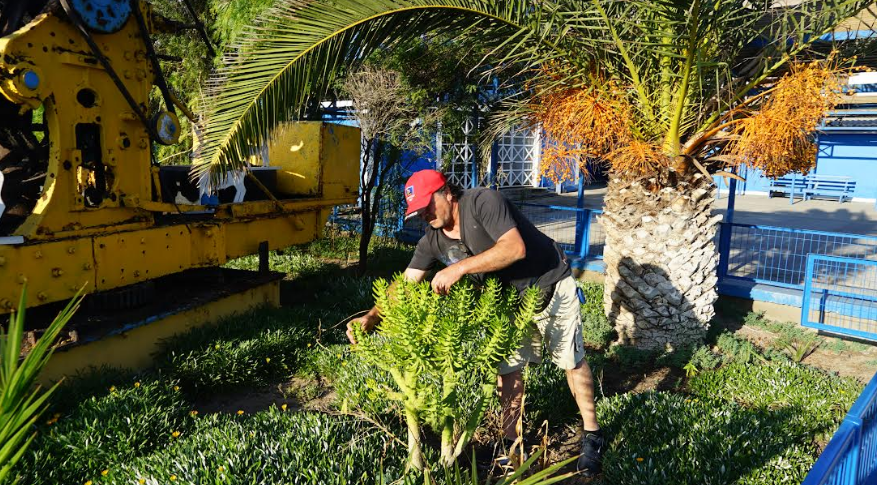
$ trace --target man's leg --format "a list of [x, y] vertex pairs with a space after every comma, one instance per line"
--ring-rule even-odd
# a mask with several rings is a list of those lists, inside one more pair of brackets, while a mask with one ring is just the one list
[[599, 425], [597, 419], [595, 401], [595, 390], [593, 376], [588, 364], [587, 360], [583, 358], [578, 363], [575, 368], [565, 370], [568, 384], [582, 417], [585, 432], [594, 432], [599, 430]]
[[504, 435], [507, 439], [513, 440], [517, 439], [518, 435], [517, 424], [521, 418], [523, 393], [524, 388], [521, 369], [498, 377], [498, 387], [502, 409], [502, 423]]

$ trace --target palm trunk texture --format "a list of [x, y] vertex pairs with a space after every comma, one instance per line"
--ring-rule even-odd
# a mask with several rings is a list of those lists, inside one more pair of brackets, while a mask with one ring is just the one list
[[711, 180], [699, 173], [672, 187], [654, 187], [654, 182], [627, 182], [613, 176], [609, 182], [603, 214], [600, 220], [606, 235], [604, 258], [606, 269], [604, 296], [605, 311], [620, 337], [617, 343], [652, 350], [673, 350], [689, 344], [702, 342], [714, 313], [713, 305], [717, 299], [716, 291], [718, 255], [714, 240], [720, 216], [712, 216], [711, 211], [716, 189]]

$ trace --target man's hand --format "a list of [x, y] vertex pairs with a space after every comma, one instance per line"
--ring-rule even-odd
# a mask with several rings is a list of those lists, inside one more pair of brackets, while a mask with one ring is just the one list
[[460, 270], [459, 263], [453, 264], [436, 273], [431, 283], [433, 291], [442, 295], [446, 295], [450, 290], [451, 286], [457, 282], [463, 277], [464, 273]]
[[359, 325], [363, 332], [368, 333], [372, 331], [378, 322], [380, 322], [380, 318], [375, 310], [373, 309], [363, 316], [348, 322], [347, 326], [346, 335], [351, 344], [356, 344], [355, 337], [353, 331], [354, 326]]

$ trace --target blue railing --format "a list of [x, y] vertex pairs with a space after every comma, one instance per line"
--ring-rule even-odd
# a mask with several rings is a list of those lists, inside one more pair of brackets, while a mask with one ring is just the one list
[[602, 211], [574, 207], [515, 202], [515, 205], [521, 210], [522, 214], [542, 232], [555, 240], [558, 244], [568, 255], [584, 259], [602, 259], [603, 251], [605, 244], [605, 234], [597, 221], [597, 217]]
[[776, 286], [804, 290], [808, 254], [816, 254], [838, 256], [862, 260], [877, 260], [877, 237], [767, 226], [723, 223], [721, 228], [720, 243], [720, 279], [727, 278], [744, 280]]
[[803, 326], [838, 334], [873, 340], [877, 340], [877, 261], [871, 261], [812, 254], [808, 258], [802, 308], [801, 321]]
[[853, 405], [847, 415], [801, 485], [854, 485], [877, 484], [877, 418], [877, 373]]

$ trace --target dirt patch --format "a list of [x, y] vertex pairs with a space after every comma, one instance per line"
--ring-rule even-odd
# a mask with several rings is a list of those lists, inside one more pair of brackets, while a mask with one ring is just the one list
[[[846, 340], [819, 334], [817, 337], [819, 344], [814, 351], [802, 359], [803, 363], [843, 377], [852, 377], [866, 384], [877, 372], [877, 344]], [[735, 335], [746, 339], [763, 349], [772, 348], [782, 351], [788, 351], [777, 347], [777, 343], [781, 336], [765, 329], [749, 325], [743, 325], [736, 331]]]
[[335, 392], [321, 380], [309, 380], [296, 377], [284, 382], [277, 383], [264, 388], [245, 391], [239, 391], [203, 399], [196, 402], [195, 409], [202, 413], [225, 413], [232, 414], [242, 411], [246, 414], [256, 413], [272, 407], [279, 407], [286, 405], [288, 410], [301, 410], [329, 411], [331, 402], [335, 400]]
[[632, 393], [639, 393], [651, 391], [670, 391], [678, 389], [684, 377], [684, 372], [679, 369], [665, 367], [650, 369], [633, 370], [620, 368], [617, 364], [610, 362], [595, 378], [598, 391], [604, 396], [609, 397], [617, 394]]

